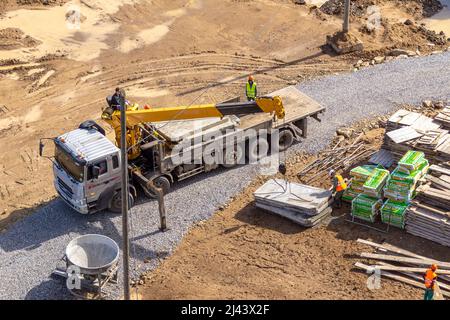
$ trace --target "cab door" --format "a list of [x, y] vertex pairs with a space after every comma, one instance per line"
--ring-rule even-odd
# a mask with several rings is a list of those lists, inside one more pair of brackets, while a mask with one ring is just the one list
[[[104, 159], [88, 165], [87, 170], [86, 196], [88, 204], [96, 201], [103, 191], [108, 187], [111, 182], [111, 175], [112, 167], [107, 158]], [[98, 173], [98, 177], [96, 177], [96, 170]]]

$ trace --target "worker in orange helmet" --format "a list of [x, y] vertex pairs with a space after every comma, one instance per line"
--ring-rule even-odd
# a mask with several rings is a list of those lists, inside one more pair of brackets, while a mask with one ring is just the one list
[[425, 289], [424, 300], [433, 300], [434, 294], [437, 278], [436, 270], [438, 268], [436, 264], [432, 264], [430, 268], [428, 269], [423, 277], [425, 282]]
[[347, 183], [344, 179], [341, 174], [336, 174], [336, 171], [332, 169], [332, 170], [329, 171], [329, 175], [332, 180], [332, 187], [331, 189], [333, 193], [334, 197], [334, 201], [337, 208], [341, 208], [342, 206], [342, 197], [344, 193], [347, 188]]
[[248, 101], [253, 101], [256, 99], [257, 95], [257, 85], [255, 81], [254, 82], [254, 78], [251, 74], [248, 78], [248, 82], [246, 84], [246, 96]]

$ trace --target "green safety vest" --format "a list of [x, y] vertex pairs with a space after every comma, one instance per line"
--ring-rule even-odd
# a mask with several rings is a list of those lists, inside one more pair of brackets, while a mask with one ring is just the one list
[[256, 98], [256, 82], [253, 82], [252, 86], [250, 86], [249, 82], [247, 82], [246, 87], [246, 93], [248, 98]]

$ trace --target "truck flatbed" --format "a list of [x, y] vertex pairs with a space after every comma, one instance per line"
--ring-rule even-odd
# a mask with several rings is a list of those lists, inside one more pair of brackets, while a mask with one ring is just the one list
[[[294, 86], [290, 86], [271, 93], [267, 96], [280, 96], [283, 102], [286, 114], [285, 118], [281, 120], [275, 121], [272, 124], [272, 128], [276, 128], [283, 125], [285, 123], [295, 122], [310, 116], [315, 116], [325, 111], [324, 107], [314, 100], [301, 92]], [[264, 113], [260, 113], [262, 114], [247, 115], [240, 118], [241, 122], [239, 128], [243, 129], [243, 130], [256, 127], [260, 124], [271, 121], [272, 117], [270, 114]]]

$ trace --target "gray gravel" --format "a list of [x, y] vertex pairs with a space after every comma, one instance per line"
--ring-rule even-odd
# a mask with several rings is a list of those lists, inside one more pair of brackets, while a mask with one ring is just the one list
[[[393, 110], [398, 103], [418, 103], [425, 99], [450, 99], [450, 52], [445, 54], [394, 61], [349, 74], [326, 77], [299, 85], [300, 89], [327, 107], [327, 111], [321, 124], [317, 125], [311, 119], [309, 138], [292, 149], [316, 152], [327, 145], [336, 128], [371, 115], [380, 115]], [[79, 235], [91, 233], [100, 233], [111, 237], [120, 243], [121, 219], [119, 215], [108, 213], [101, 213], [90, 216], [83, 216], [70, 209], [60, 200], [56, 200], [16, 224], [0, 235], [0, 299], [71, 299], [62, 281], [58, 281], [49, 277], [64, 252], [65, 247], [70, 240]], [[157, 264], [159, 259], [169, 255], [190, 227], [197, 222], [209, 218], [218, 207], [243, 189], [256, 174], [256, 166], [244, 166], [229, 170], [218, 170], [211, 174], [198, 176], [186, 182], [177, 184], [175, 190], [166, 197], [169, 231], [163, 233], [159, 232], [158, 225], [159, 220], [156, 202], [142, 202], [131, 210], [133, 224], [132, 237], [132, 268], [138, 267], [133, 273], [137, 274], [145, 269], [153, 269]], [[117, 298], [121, 293], [119, 286], [112, 286], [111, 298]], [[142, 261], [151, 258], [149, 264]]]

